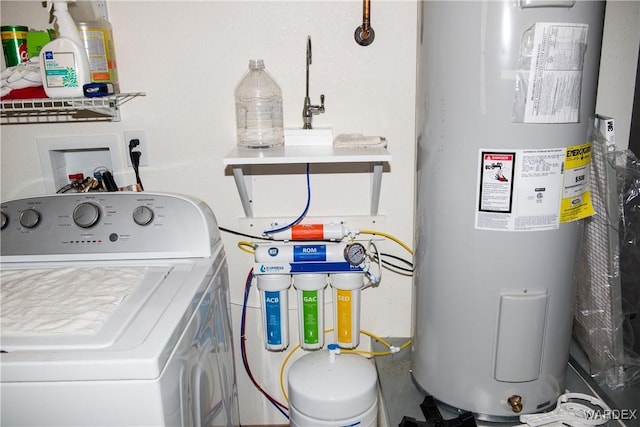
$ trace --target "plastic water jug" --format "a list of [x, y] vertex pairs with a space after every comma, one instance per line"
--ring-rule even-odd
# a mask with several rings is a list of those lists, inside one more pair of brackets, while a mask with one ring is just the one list
[[237, 137], [237, 146], [245, 148], [268, 148], [284, 145], [282, 94], [280, 87], [265, 69], [263, 60], [258, 60], [250, 60], [249, 69], [238, 84], [235, 90]]

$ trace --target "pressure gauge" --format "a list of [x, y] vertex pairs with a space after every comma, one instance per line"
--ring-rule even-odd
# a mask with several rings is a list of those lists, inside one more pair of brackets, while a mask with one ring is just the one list
[[366, 250], [364, 246], [357, 242], [353, 242], [355, 243], [350, 243], [345, 246], [344, 253], [345, 260], [352, 266], [359, 266], [365, 261], [366, 257]]

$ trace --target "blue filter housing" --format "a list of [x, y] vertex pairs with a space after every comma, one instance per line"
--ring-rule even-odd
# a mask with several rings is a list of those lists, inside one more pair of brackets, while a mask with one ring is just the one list
[[261, 313], [264, 335], [265, 348], [270, 351], [281, 351], [286, 349], [289, 344], [288, 294], [288, 290], [291, 284], [291, 275], [261, 275], [257, 277], [257, 286], [259, 290], [262, 308]]

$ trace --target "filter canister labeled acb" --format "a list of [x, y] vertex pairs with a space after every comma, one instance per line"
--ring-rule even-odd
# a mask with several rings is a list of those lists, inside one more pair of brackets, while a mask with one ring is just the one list
[[292, 364], [288, 374], [288, 386], [290, 409], [290, 425], [299, 427], [344, 426], [356, 425], [366, 427], [377, 427], [377, 377], [376, 370], [371, 361], [357, 354], [332, 354], [326, 351], [317, 351], [305, 355]]
[[335, 273], [330, 275], [330, 280], [333, 290], [334, 310], [334, 334], [337, 344], [342, 348], [350, 349], [355, 348], [359, 345], [360, 313], [360, 298], [361, 290], [364, 285], [364, 275], [361, 273]]
[[262, 309], [261, 312], [264, 332], [265, 348], [270, 351], [281, 351], [286, 349], [289, 344], [288, 294], [288, 290], [291, 284], [291, 276], [287, 275], [259, 275], [257, 278], [257, 288], [259, 289]]
[[324, 290], [327, 285], [327, 274], [297, 274], [293, 276], [293, 284], [297, 291], [298, 298], [298, 307], [299, 343], [301, 347], [306, 350], [313, 350], [322, 348], [324, 344]]

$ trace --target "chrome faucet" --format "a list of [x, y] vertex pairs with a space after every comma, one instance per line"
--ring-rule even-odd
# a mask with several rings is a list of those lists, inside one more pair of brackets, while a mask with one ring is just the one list
[[311, 37], [308, 35], [307, 42], [306, 67], [306, 93], [303, 110], [303, 129], [312, 129], [312, 123], [313, 115], [323, 113], [325, 112], [324, 101], [325, 97], [324, 93], [320, 95], [321, 105], [312, 105], [309, 95], [309, 67], [312, 62]]

